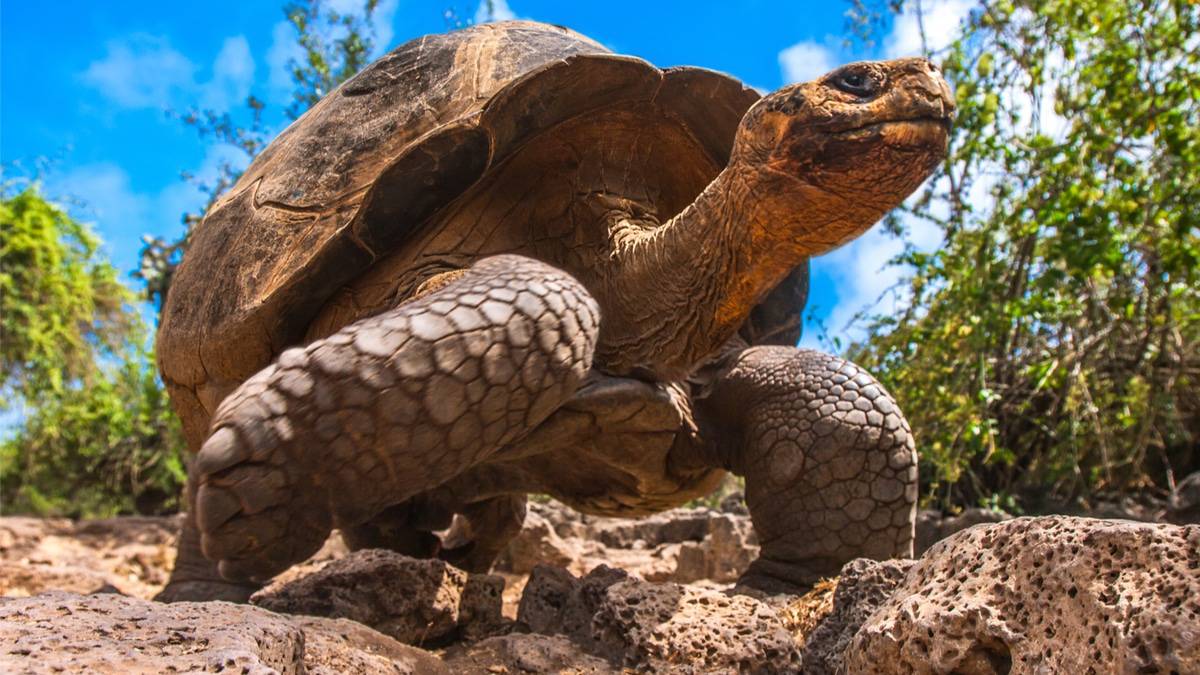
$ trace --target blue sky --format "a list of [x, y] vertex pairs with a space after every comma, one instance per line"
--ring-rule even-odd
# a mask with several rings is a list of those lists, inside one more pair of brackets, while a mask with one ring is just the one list
[[[0, 157], [8, 177], [32, 170], [42, 157], [50, 160], [37, 172], [48, 195], [66, 203], [74, 215], [93, 224], [117, 267], [126, 273], [135, 269], [142, 234], [176, 236], [182, 232], [181, 215], [205, 202], [200, 190], [180, 179], [181, 171], [211, 178], [221, 161], [237, 158], [236, 152], [204, 140], [166, 113], [196, 107], [233, 110], [251, 93], [268, 103], [267, 123], [280, 130], [290, 89], [286, 68], [292, 45], [290, 29], [283, 21], [282, 0], [209, 0], [203, 3], [149, 1], [5, 0], [0, 19]], [[725, 71], [762, 90], [810, 78], [853, 59], [920, 53], [915, 17], [901, 15], [871, 54], [843, 47], [844, 2], [697, 1], [684, 3], [611, 0], [601, 3], [528, 0], [495, 1], [496, 14], [568, 25], [619, 52], [640, 56], [660, 66], [696, 65]], [[815, 262], [811, 305], [836, 333], [859, 308], [874, 302], [902, 271], [884, 267], [900, 245], [874, 231], [858, 241]], [[418, 35], [446, 30], [445, 11], [450, 7], [466, 20], [477, 17], [477, 3], [381, 0], [376, 22], [380, 53]], [[925, 24], [932, 41], [945, 39], [965, 14], [972, 0], [927, 0]], [[356, 0], [329, 0], [335, 6], [358, 6]], [[916, 233], [935, 246], [936, 233]]]

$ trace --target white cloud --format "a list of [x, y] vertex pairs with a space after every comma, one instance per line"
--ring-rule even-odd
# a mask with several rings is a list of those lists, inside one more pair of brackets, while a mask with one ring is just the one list
[[[825, 319], [825, 326], [832, 336], [840, 337], [845, 345], [865, 337], [866, 321], [854, 321], [860, 312], [867, 315], [900, 311], [909, 301], [908, 287], [897, 284], [911, 272], [909, 268], [888, 264], [892, 259], [904, 250], [904, 243], [889, 234], [880, 227], [876, 227], [846, 246], [812, 261], [813, 274], [827, 276], [835, 285], [836, 303]], [[935, 250], [942, 243], [941, 230], [927, 221], [911, 217], [904, 219], [908, 241], [921, 251], [928, 252]], [[801, 344], [810, 348], [820, 348], [815, 331], [807, 330]]]
[[[270, 45], [266, 57], [268, 72], [267, 88], [270, 100], [288, 104], [293, 86], [291, 62], [304, 60], [304, 50], [297, 44], [295, 29], [287, 20], [277, 22], [272, 28]], [[381, 0], [377, 5], [371, 18], [370, 27], [374, 43], [371, 55], [372, 59], [379, 57], [391, 47], [395, 35], [394, 30], [395, 15], [398, 9], [398, 0]], [[340, 14], [362, 14], [363, 0], [333, 0], [327, 7]], [[336, 30], [327, 37], [335, 38], [339, 36]]]
[[394, 20], [398, 5], [398, 0], [381, 0], [375, 10], [371, 21], [375, 41], [374, 45], [373, 56], [381, 55], [391, 47], [394, 36]]
[[272, 27], [272, 40], [266, 58], [268, 69], [268, 86], [271, 98], [277, 101], [284, 101], [288, 100], [292, 85], [290, 62], [303, 58], [304, 52], [296, 42], [292, 25], [286, 21], [280, 21]]
[[240, 35], [226, 39], [214, 62], [212, 79], [204, 88], [202, 107], [217, 110], [226, 110], [234, 105], [239, 104], [247, 98], [254, 82], [255, 63], [246, 38]]
[[196, 104], [222, 112], [247, 97], [253, 82], [255, 65], [245, 36], [234, 36], [225, 40], [213, 63], [211, 78], [206, 82], [197, 81], [197, 66], [187, 57], [172, 47], [165, 37], [136, 34], [124, 39], [111, 41], [106, 46], [106, 56], [90, 64], [81, 75], [82, 80], [118, 106], [129, 109], [186, 106]]
[[779, 51], [778, 58], [785, 84], [808, 81], [816, 78], [832, 70], [836, 63], [836, 56], [833, 51], [821, 44], [811, 41], [803, 41]]
[[[158, 191], [135, 190], [127, 171], [110, 161], [78, 166], [64, 174], [47, 176], [47, 193], [56, 196], [61, 195], [72, 214], [82, 221], [92, 223], [105, 242], [106, 252], [122, 272], [131, 271], [136, 265], [141, 236], [148, 234], [173, 238], [183, 233], [182, 215], [200, 210], [208, 198], [195, 184], [181, 180], [173, 181]], [[238, 168], [244, 168], [247, 161], [244, 153], [230, 145], [216, 144], [208, 148], [204, 157], [191, 172], [200, 182], [214, 184], [223, 162]]]
[[195, 67], [188, 58], [173, 48], [165, 38], [141, 34], [125, 39], [107, 42], [105, 57], [91, 63], [82, 75], [82, 79], [117, 104], [129, 108], [138, 108], [164, 106], [179, 94], [193, 88]]
[[[474, 16], [474, 22], [477, 24], [494, 21], [502, 21], [513, 20], [518, 18], [514, 11], [509, 7], [507, 0], [485, 0], [481, 0]], [[489, 12], [489, 3], [491, 7]]]
[[[398, 0], [381, 0], [377, 5], [372, 15], [371, 24], [371, 29], [375, 42], [374, 56], [382, 54], [391, 43], [394, 36], [394, 19], [398, 6]], [[329, 0], [328, 8], [341, 15], [361, 15], [365, 4], [363, 0]]]
[[68, 195], [79, 202], [73, 210], [84, 220], [113, 224], [115, 229], [124, 229], [124, 225], [135, 228], [145, 223], [152, 201], [149, 196], [133, 191], [128, 174], [118, 165], [108, 162], [78, 166], [52, 182], [53, 193]]
[[895, 18], [892, 30], [883, 41], [884, 53], [887, 58], [922, 55], [922, 24], [924, 29], [925, 47], [932, 53], [948, 46], [959, 34], [959, 26], [978, 4], [977, 0], [927, 0], [923, 2], [906, 2], [902, 13]]

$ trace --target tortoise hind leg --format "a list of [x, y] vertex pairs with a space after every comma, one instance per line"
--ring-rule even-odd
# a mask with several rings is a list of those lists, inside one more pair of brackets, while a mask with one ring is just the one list
[[450, 480], [533, 429], [574, 393], [590, 366], [598, 327], [598, 310], [586, 290], [565, 272], [517, 255], [486, 258], [446, 286], [394, 309], [355, 323], [302, 349], [287, 350], [275, 363], [249, 379], [222, 402], [195, 463], [196, 491], [193, 503], [204, 555], [219, 562], [220, 575], [231, 580], [265, 580], [317, 551], [333, 526], [350, 527], [367, 521], [382, 510]]
[[740, 584], [769, 592], [806, 590], [823, 577], [837, 576], [843, 564], [856, 557], [879, 559], [911, 556], [917, 491], [916, 455], [910, 429], [892, 398], [869, 374], [848, 361], [815, 351], [785, 347], [752, 347], [730, 356], [709, 397], [699, 402], [703, 426], [717, 431], [707, 462], [722, 465], [745, 477], [747, 502], [761, 545], [760, 556], [745, 573]]

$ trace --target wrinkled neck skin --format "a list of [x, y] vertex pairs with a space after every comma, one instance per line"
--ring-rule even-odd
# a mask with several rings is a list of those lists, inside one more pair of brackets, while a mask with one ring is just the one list
[[856, 236], [880, 218], [885, 210], [847, 200], [788, 175], [735, 159], [686, 209], [660, 227], [645, 228], [632, 225], [619, 214], [609, 216], [613, 263], [604, 284], [602, 306], [608, 310], [603, 319], [597, 361], [601, 368], [619, 374], [643, 374], [670, 381], [686, 377], [733, 336], [754, 308], [790, 271], [808, 257], [824, 253]]

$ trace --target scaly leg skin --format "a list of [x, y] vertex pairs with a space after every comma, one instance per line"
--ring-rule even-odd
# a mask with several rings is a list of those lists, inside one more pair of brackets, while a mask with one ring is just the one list
[[590, 367], [599, 325], [598, 307], [584, 288], [565, 272], [525, 257], [505, 255], [485, 259], [445, 286], [394, 309], [360, 321], [306, 347], [286, 350], [274, 363], [245, 382], [218, 406], [210, 435], [195, 461], [197, 489], [193, 506], [205, 557], [219, 561], [219, 572], [225, 579], [263, 581], [315, 553], [333, 527], [349, 527], [366, 522], [388, 507], [448, 481], [534, 428], [574, 393]]
[[912, 434], [896, 403], [877, 381], [854, 363], [816, 351], [783, 347], [751, 347], [731, 357], [725, 373], [718, 378], [711, 395], [700, 403], [708, 425], [719, 435], [715, 460], [746, 479], [746, 500], [761, 546], [761, 553], [738, 584], [770, 593], [806, 591], [822, 578], [837, 576], [843, 564], [859, 556], [878, 560], [912, 556], [917, 488], [916, 454]]

